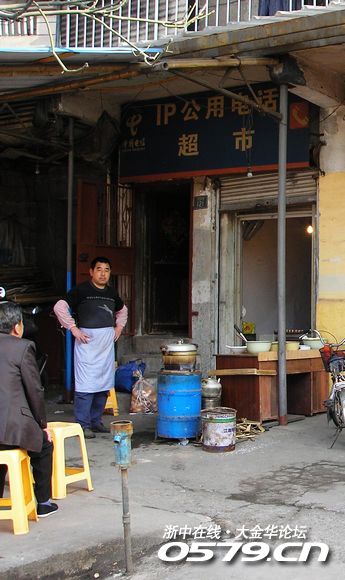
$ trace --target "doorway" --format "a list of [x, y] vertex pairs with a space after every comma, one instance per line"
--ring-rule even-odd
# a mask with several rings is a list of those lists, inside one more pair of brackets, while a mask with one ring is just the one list
[[[239, 217], [238, 228], [238, 279], [239, 283], [238, 292], [238, 308], [241, 320], [253, 324], [257, 339], [274, 339], [278, 326], [277, 287], [277, 214], [270, 215], [244, 216]], [[312, 328], [314, 319], [313, 280], [313, 236], [312, 211], [308, 212], [292, 212], [287, 214], [286, 227], [286, 325], [287, 333], [295, 334]]]
[[145, 246], [144, 291], [144, 312], [146, 313], [144, 326], [146, 333], [152, 334], [159, 333], [188, 336], [189, 312], [190, 230], [190, 218], [191, 188], [190, 183], [175, 183], [153, 184], [143, 190], [144, 204], [146, 220]]

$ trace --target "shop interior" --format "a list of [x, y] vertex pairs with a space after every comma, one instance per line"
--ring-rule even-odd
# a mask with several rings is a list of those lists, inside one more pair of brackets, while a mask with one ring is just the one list
[[[241, 294], [241, 320], [253, 323], [257, 339], [277, 340], [276, 335], [278, 326], [277, 281], [277, 215], [271, 215], [255, 217], [248, 216], [240, 221], [240, 232]], [[300, 331], [308, 331], [312, 326], [312, 285], [313, 269], [312, 265], [313, 247], [313, 229], [311, 215], [297, 215], [292, 213], [287, 215], [286, 226], [286, 325], [287, 333], [296, 334]]]

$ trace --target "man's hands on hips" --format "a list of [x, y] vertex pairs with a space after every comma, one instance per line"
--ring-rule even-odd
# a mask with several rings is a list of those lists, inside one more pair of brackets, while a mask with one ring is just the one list
[[[88, 343], [90, 339], [90, 337], [82, 331], [76, 326], [73, 326], [70, 330], [76, 340], [83, 343]], [[121, 335], [123, 328], [118, 326], [114, 328], [114, 343], [118, 340]]]
[[79, 329], [77, 326], [73, 326], [70, 330], [76, 340], [82, 343], [88, 343], [90, 339], [90, 337]]

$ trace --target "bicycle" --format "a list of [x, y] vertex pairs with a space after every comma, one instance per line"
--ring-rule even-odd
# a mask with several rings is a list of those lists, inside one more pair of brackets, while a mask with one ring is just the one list
[[332, 382], [329, 398], [324, 403], [327, 410], [327, 414], [328, 420], [332, 420], [337, 429], [331, 448], [333, 447], [340, 433], [345, 426], [345, 350], [340, 350], [340, 348], [345, 342], [345, 338], [339, 343], [330, 343], [324, 342], [319, 332], [315, 331], [323, 343], [323, 346], [319, 350], [325, 370], [330, 373]]

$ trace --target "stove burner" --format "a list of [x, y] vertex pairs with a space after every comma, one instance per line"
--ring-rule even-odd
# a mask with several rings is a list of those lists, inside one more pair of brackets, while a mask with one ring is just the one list
[[187, 371], [192, 371], [192, 373], [195, 369], [195, 363], [176, 363], [174, 364], [165, 364], [164, 366], [164, 370]]

